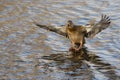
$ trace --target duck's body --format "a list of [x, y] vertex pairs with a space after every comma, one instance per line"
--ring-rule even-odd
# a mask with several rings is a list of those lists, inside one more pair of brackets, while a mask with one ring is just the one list
[[85, 42], [85, 37], [89, 37], [87, 38], [92, 37], [94, 36], [102, 30], [106, 28], [110, 25], [110, 21], [109, 16], [108, 18], [105, 14], [104, 17], [102, 14], [102, 19], [97, 23], [93, 25], [88, 25], [91, 26], [89, 29], [84, 26], [80, 25], [74, 25], [72, 21], [70, 19], [67, 23], [66, 26], [66, 32], [70, 40], [72, 45], [71, 49], [76, 49], [74, 50], [79, 51], [83, 46]]
[[78, 50], [83, 47], [83, 46], [85, 42], [85, 36], [86, 32], [85, 27], [81, 26], [74, 26], [74, 28], [67, 28], [66, 31], [68, 34], [69, 39], [70, 39], [72, 44], [72, 48], [76, 49], [77, 50]]

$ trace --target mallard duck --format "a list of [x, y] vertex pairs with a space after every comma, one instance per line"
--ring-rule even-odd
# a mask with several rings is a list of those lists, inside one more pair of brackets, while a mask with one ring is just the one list
[[69, 49], [75, 49], [73, 50], [78, 51], [84, 46], [85, 42], [85, 37], [88, 38], [94, 37], [94, 36], [100, 32], [105, 29], [109, 26], [111, 22], [109, 16], [105, 15], [103, 15], [102, 14], [101, 19], [99, 22], [91, 24], [88, 24], [84, 26], [82, 25], [76, 25], [70, 20], [68, 20], [65, 26], [66, 28], [66, 33], [71, 42], [72, 47]]

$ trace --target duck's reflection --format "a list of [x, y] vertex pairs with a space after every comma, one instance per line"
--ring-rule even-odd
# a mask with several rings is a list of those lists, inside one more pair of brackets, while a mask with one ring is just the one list
[[[104, 63], [106, 62], [102, 61], [100, 57], [92, 54], [89, 52], [88, 52], [86, 48], [81, 49], [79, 52], [71, 52], [69, 55], [68, 53], [64, 54], [63, 53], [57, 54], [52, 54], [48, 56], [43, 56], [42, 59], [53, 60], [52, 64], [54, 64], [53, 67], [58, 67], [56, 68], [63, 71], [68, 75], [69, 75], [73, 77], [77, 76], [81, 76], [92, 78], [89, 80], [92, 80], [93, 76], [94, 78], [94, 73], [93, 75], [94, 70], [95, 70], [105, 75], [105, 76], [109, 78], [113, 78], [117, 77], [117, 76], [115, 72], [115, 68], [114, 68], [108, 63]], [[92, 66], [93, 67], [95, 68], [93, 70], [92, 68], [91, 70], [91, 64], [94, 64], [94, 66]], [[86, 63], [87, 62], [89, 63]]]

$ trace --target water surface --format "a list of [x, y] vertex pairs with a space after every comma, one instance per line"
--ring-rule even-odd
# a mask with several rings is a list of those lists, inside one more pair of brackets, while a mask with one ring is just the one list
[[[120, 0], [85, 0], [83, 1], [77, 0], [25, 0], [0, 0], [0, 80], [120, 80], [120, 25], [119, 21], [120, 19]], [[33, 19], [41, 24], [59, 26], [65, 24], [66, 21], [70, 19], [76, 24], [81, 24], [83, 25], [88, 23], [91, 19], [94, 20], [99, 21], [101, 14], [106, 14], [110, 16], [112, 22], [111, 26], [107, 29], [98, 34], [95, 38], [91, 39], [87, 39], [86, 44], [87, 50], [86, 48], [81, 51], [82, 55], [71, 55], [68, 51], [70, 44], [69, 40], [62, 36], [55, 33], [51, 32], [41, 29], [33, 23]]]

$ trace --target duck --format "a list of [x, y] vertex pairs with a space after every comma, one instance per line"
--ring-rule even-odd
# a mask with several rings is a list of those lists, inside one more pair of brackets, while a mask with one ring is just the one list
[[104, 15], [102, 13], [101, 18], [97, 23], [93, 23], [84, 25], [75, 25], [72, 20], [68, 20], [65, 25], [65, 29], [66, 35], [69, 39], [71, 43], [71, 46], [69, 50], [72, 51], [70, 50], [80, 51], [84, 46], [85, 42], [85, 38], [92, 38], [97, 34], [101, 32], [103, 30], [109, 27], [111, 22], [110, 18], [108, 17], [110, 16]]

